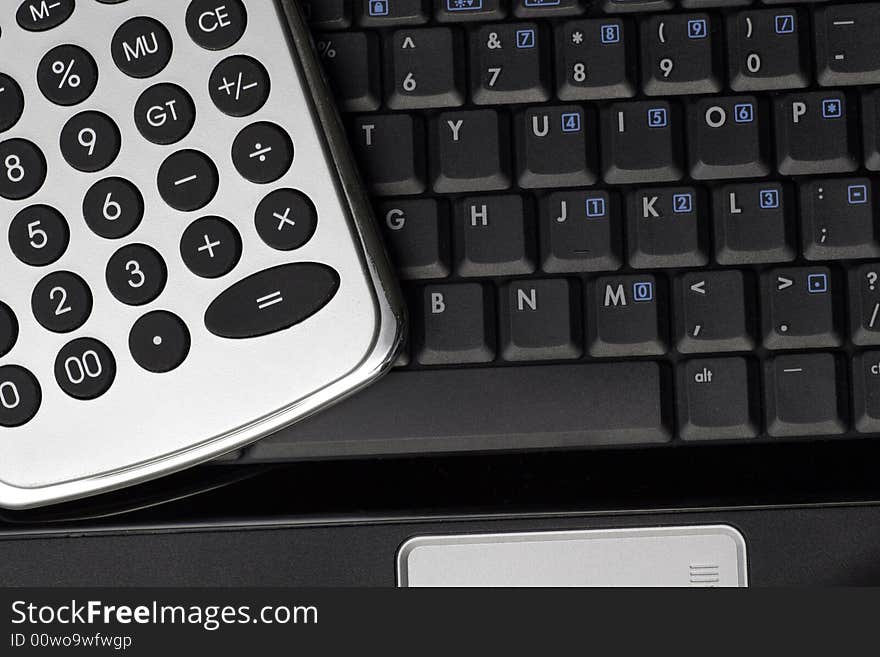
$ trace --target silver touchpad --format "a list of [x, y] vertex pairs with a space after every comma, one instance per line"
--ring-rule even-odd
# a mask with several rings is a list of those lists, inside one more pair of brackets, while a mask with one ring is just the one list
[[399, 549], [397, 563], [399, 585], [404, 587], [577, 586], [668, 586], [672, 587], [715, 586], [735, 587], [747, 585], [746, 543], [741, 533], [727, 524], [701, 526], [634, 528], [575, 531], [433, 536], [423, 536], [410, 539]]

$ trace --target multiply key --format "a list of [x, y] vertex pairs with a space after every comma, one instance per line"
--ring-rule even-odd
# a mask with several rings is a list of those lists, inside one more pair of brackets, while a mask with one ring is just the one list
[[827, 267], [778, 269], [765, 272], [762, 277], [762, 313], [764, 344], [768, 349], [783, 349], [825, 347], [835, 347], [841, 344], [839, 321], [841, 317], [840, 308], [836, 306], [841, 297], [836, 278]]

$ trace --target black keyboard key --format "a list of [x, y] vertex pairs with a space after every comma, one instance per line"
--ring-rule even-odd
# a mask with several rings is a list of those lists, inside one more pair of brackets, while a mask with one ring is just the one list
[[836, 280], [829, 269], [824, 267], [778, 269], [765, 272], [762, 276], [762, 321], [765, 347], [769, 349], [789, 349], [835, 347], [841, 345], [840, 324], [840, 309], [837, 305], [840, 294]]
[[863, 2], [858, 4], [837, 5], [817, 8], [814, 14], [814, 25], [818, 82], [823, 86], [844, 85], [863, 85], [880, 83], [880, 53], [874, 44], [880, 28], [880, 3]]
[[450, 274], [450, 228], [446, 204], [433, 199], [421, 198], [413, 199], [388, 200], [378, 204], [377, 213], [382, 225], [385, 241], [398, 274], [404, 279], [444, 278]]
[[76, 399], [86, 401], [95, 399], [106, 393], [113, 384], [116, 374], [116, 361], [110, 349], [100, 341], [90, 338], [80, 338], [69, 343], [60, 350], [55, 360], [54, 371], [57, 383], [66, 394]]
[[752, 0], [681, 0], [682, 7], [690, 9], [726, 7], [744, 6], [752, 4]]
[[344, 29], [350, 26], [352, 21], [352, 15], [351, 0], [301, 0], [300, 4], [312, 29], [317, 30], [337, 30]]
[[809, 84], [811, 65], [808, 58], [809, 48], [805, 43], [808, 24], [802, 12], [795, 9], [787, 8], [776, 10], [771, 9], [748, 11], [732, 14], [727, 19], [727, 39], [730, 86], [735, 91], [803, 88]]
[[853, 120], [858, 110], [849, 108], [848, 98], [840, 92], [821, 92], [795, 93], [777, 98], [775, 104], [777, 163], [779, 171], [785, 175], [820, 175], [829, 173], [854, 171], [858, 167], [861, 147], [857, 140], [858, 129]]
[[862, 135], [865, 167], [873, 171], [880, 171], [880, 89], [864, 90], [862, 97], [862, 125], [863, 131]]
[[568, 273], [588, 271], [611, 271], [619, 269], [622, 264], [622, 221], [620, 205], [617, 195], [602, 191], [570, 191], [552, 193], [540, 199], [540, 212], [539, 225], [542, 270], [549, 273]]
[[502, 190], [511, 186], [510, 159], [511, 153], [508, 118], [493, 110], [480, 110], [442, 113], [434, 118], [431, 136], [431, 172], [434, 190], [439, 193]]
[[42, 93], [49, 101], [62, 106], [71, 106], [81, 103], [91, 96], [97, 86], [98, 78], [98, 67], [93, 57], [83, 48], [73, 45], [60, 45], [49, 51], [41, 60], [37, 70], [37, 82]]
[[47, 275], [36, 284], [32, 294], [31, 305], [34, 316], [43, 328], [56, 333], [68, 333], [76, 330], [83, 326], [91, 315], [93, 304], [92, 293], [87, 283], [76, 274], [66, 271], [59, 271]]
[[85, 222], [94, 233], [107, 239], [119, 239], [132, 233], [140, 224], [144, 216], [145, 206], [143, 196], [136, 186], [127, 180], [115, 177], [99, 180], [89, 189], [84, 198], [82, 208]]
[[0, 73], [0, 132], [3, 132], [13, 127], [20, 119], [24, 109], [24, 96], [20, 87], [14, 79], [7, 75]]
[[163, 258], [154, 248], [141, 244], [131, 244], [123, 247], [114, 253], [107, 264], [105, 278], [109, 290], [117, 300], [127, 305], [138, 306], [147, 304], [158, 298], [164, 289], [167, 281], [167, 268]]
[[161, 165], [157, 176], [159, 193], [165, 202], [173, 208], [180, 211], [189, 212], [201, 209], [211, 202], [216, 194], [219, 186], [219, 173], [213, 162], [203, 153], [193, 150], [183, 150], [170, 155]]
[[770, 173], [771, 148], [770, 119], [767, 104], [753, 96], [706, 98], [690, 104], [688, 108], [688, 140], [690, 156], [691, 176], [697, 179], [710, 179], [764, 177]]
[[749, 361], [744, 358], [714, 358], [693, 360], [679, 364], [677, 377], [678, 407], [678, 416], [681, 438], [688, 441], [744, 439], [757, 437], [760, 421], [758, 414], [759, 404], [756, 392], [758, 388], [755, 373]]
[[31, 266], [46, 266], [55, 262], [66, 252], [70, 239], [70, 230], [65, 218], [58, 210], [46, 205], [34, 205], [26, 208], [17, 213], [10, 223], [8, 235], [10, 248], [18, 259]]
[[428, 285], [421, 290], [421, 309], [416, 330], [416, 358], [422, 365], [440, 365], [491, 362], [495, 356], [495, 327], [494, 302], [490, 289], [478, 282], [454, 285]]
[[549, 34], [534, 23], [511, 23], [482, 27], [471, 34], [470, 46], [471, 90], [474, 103], [481, 105], [508, 103], [523, 103], [542, 102], [549, 99], [551, 80], [549, 68]]
[[425, 188], [425, 178], [424, 127], [421, 118], [402, 114], [361, 116], [355, 120], [351, 137], [351, 142], [365, 179], [372, 192], [378, 195], [420, 194]]
[[436, 0], [435, 17], [438, 22], [462, 22], [477, 21], [500, 20], [506, 16], [506, 3], [501, 0]]
[[255, 338], [272, 334], [289, 328], [306, 320], [330, 303], [338, 291], [340, 284], [339, 274], [329, 266], [313, 262], [300, 262], [278, 266], [255, 273], [236, 283], [216, 297], [205, 313], [205, 325], [210, 332], [219, 337], [233, 339]]
[[690, 272], [676, 279], [676, 341], [678, 350], [683, 353], [698, 353], [753, 350], [755, 344], [753, 336], [755, 319], [753, 282], [748, 273], [737, 271]]
[[11, 428], [22, 426], [34, 418], [39, 410], [42, 399], [42, 393], [41, 388], [37, 380], [30, 371], [22, 367], [13, 365], [5, 365], [0, 368], [0, 426]]
[[588, 292], [587, 320], [589, 353], [594, 356], [634, 356], [661, 355], [666, 352], [667, 326], [665, 303], [665, 292], [653, 276], [647, 274], [638, 276], [603, 277], [593, 280]]
[[569, 21], [556, 27], [557, 92], [560, 100], [578, 100], [628, 98], [636, 94], [635, 70], [635, 39], [630, 36], [631, 30], [629, 24], [620, 19], [608, 18]]
[[580, 357], [583, 352], [581, 326], [581, 293], [579, 284], [565, 279], [546, 279], [540, 280], [511, 282], [500, 291], [500, 349], [502, 357], [509, 361], [572, 359]]
[[834, 355], [820, 353], [779, 356], [765, 363], [765, 402], [767, 431], [770, 436], [781, 437], [842, 434], [846, 431], [846, 398], [838, 388], [838, 381], [846, 378]]
[[630, 265], [635, 268], [648, 269], [667, 267], [679, 267], [702, 266], [708, 263], [708, 210], [702, 190], [691, 187], [661, 188], [637, 190], [629, 193], [627, 197], [627, 229]]
[[596, 180], [596, 172], [598, 168], [598, 140], [596, 115], [592, 108], [585, 110], [578, 106], [542, 107], [522, 110], [515, 115], [517, 175], [520, 187], [528, 188], [582, 186], [592, 185]]
[[430, 14], [430, 0], [353, 0], [358, 7], [360, 25], [378, 27], [400, 25], [417, 25], [427, 22]]
[[801, 229], [804, 256], [809, 260], [856, 259], [880, 256], [880, 246], [874, 219], [874, 199], [873, 186], [867, 178], [837, 178], [833, 179], [821, 179], [800, 183], [800, 203]]
[[855, 429], [862, 433], [877, 433], [880, 429], [880, 353], [874, 350], [854, 355], [852, 365], [854, 419]]
[[129, 348], [133, 358], [138, 365], [149, 372], [158, 373], [170, 372], [181, 365], [189, 353], [191, 342], [190, 332], [183, 321], [175, 315], [166, 311], [153, 311], [143, 316], [135, 322], [129, 334]]
[[852, 339], [854, 343], [861, 346], [870, 345], [880, 345], [880, 263], [870, 263], [852, 269], [848, 272], [849, 280], [849, 293], [850, 325], [852, 332]]
[[162, 23], [152, 18], [142, 16], [129, 19], [116, 30], [111, 43], [111, 53], [114, 61], [119, 69], [128, 76], [136, 78], [147, 78], [158, 74], [166, 67], [171, 58], [173, 49], [172, 37]]
[[733, 184], [715, 188], [713, 192], [713, 217], [716, 257], [721, 265], [754, 264], [791, 261], [796, 257], [794, 218], [795, 204], [791, 193], [779, 183], [767, 181], [763, 183], [747, 183]]
[[673, 8], [673, 0], [604, 0], [603, 7], [606, 12], [636, 12], [661, 11]]
[[397, 30], [390, 41], [390, 48], [386, 55], [386, 71], [385, 78], [387, 105], [393, 109], [412, 109], [461, 106], [464, 102], [463, 39], [459, 29], [449, 27]]
[[460, 276], [496, 276], [530, 274], [536, 270], [532, 251], [535, 240], [535, 231], [531, 205], [519, 195], [500, 195], [502, 196], [467, 197], [458, 201], [455, 206], [455, 256]]
[[578, 15], [584, 12], [585, 8], [585, 4], [590, 4], [585, 0], [511, 0], [513, 14], [519, 17], [571, 16]]
[[343, 32], [324, 34], [318, 37], [317, 44], [324, 70], [330, 80], [336, 101], [342, 110], [365, 112], [379, 109], [382, 94], [381, 75], [381, 61], [378, 35], [367, 32]]
[[31, 196], [39, 191], [46, 179], [47, 171], [47, 165], [45, 157], [39, 147], [25, 139], [15, 138], [0, 142], [0, 197], [12, 200], [21, 200]]
[[19, 324], [14, 312], [4, 303], [0, 302], [0, 357], [4, 356], [10, 352], [15, 345], [17, 341], [19, 333]]
[[603, 109], [601, 117], [601, 137], [604, 177], [607, 182], [614, 184], [634, 184], [648, 182], [677, 181], [683, 176], [684, 160], [682, 138], [682, 120], [679, 106], [673, 102], [655, 100], [626, 103], [617, 103]]
[[[658, 363], [633, 361], [614, 363], [568, 363], [557, 365], [536, 364], [498, 368], [470, 368], [465, 376], [458, 370], [392, 372], [375, 385], [342, 402], [334, 409], [317, 415], [254, 445], [247, 454], [251, 461], [287, 460], [319, 446], [350, 444], [352, 435], [359, 436], [355, 446], [364, 453], [414, 453], [443, 451], [502, 450], [567, 446], [667, 443], [671, 438], [671, 388], [666, 369]], [[475, 400], [492, 413], [453, 412], [449, 409], [472, 409]], [[389, 408], [395, 408], [393, 423], [388, 423]]]
[[643, 86], [646, 95], [658, 95], [713, 93], [721, 91], [720, 54], [720, 35], [711, 16], [707, 14], [680, 14], [671, 16], [661, 15], [654, 16], [641, 23], [642, 66]]

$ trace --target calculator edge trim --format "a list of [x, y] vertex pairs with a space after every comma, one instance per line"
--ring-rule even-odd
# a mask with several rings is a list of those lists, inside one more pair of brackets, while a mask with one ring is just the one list
[[366, 278], [370, 281], [377, 321], [371, 347], [359, 364], [347, 374], [279, 412], [190, 448], [111, 472], [40, 487], [18, 487], [0, 480], [0, 507], [12, 510], [23, 510], [56, 504], [138, 484], [200, 464], [241, 448], [324, 409], [363, 389], [390, 370], [404, 341], [407, 323], [406, 309], [402, 301], [402, 295], [384, 246], [378, 234], [371, 205], [353, 159], [344, 130], [301, 11], [293, 0], [275, 0], [287, 23], [287, 32], [303, 82], [309, 94], [307, 101], [312, 105], [332, 167], [336, 174], [340, 197], [347, 209], [354, 236], [360, 243], [361, 261]]

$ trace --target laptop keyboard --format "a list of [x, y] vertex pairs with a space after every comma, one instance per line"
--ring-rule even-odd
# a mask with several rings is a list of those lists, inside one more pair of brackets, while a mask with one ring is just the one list
[[[531, 446], [860, 435], [880, 431], [880, 335], [880, 241], [874, 206], [880, 160], [880, 2], [839, 3], [730, 0], [363, 0], [313, 0], [304, 4], [388, 245], [408, 296], [412, 323], [410, 343], [398, 366], [405, 372], [433, 372], [417, 396], [438, 394], [450, 410], [478, 394], [501, 415], [491, 435], [518, 436], [553, 424], [556, 438], [524, 441]], [[459, 434], [456, 450], [480, 431], [441, 425], [432, 434]], [[411, 382], [400, 376], [389, 385], [404, 409]]]

